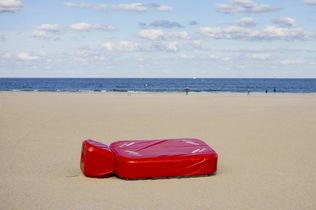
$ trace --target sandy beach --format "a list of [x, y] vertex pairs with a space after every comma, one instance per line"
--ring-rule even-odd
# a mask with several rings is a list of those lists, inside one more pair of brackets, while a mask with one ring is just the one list
[[[0, 209], [163, 209], [316, 209], [316, 94], [279, 94], [195, 93], [187, 96], [183, 93], [134, 93], [129, 96], [127, 93], [52, 93], [30, 92], [0, 92]], [[102, 179], [93, 179], [85, 177], [81, 172], [79, 166], [81, 143], [83, 139], [90, 138], [107, 143], [123, 139], [151, 139], [193, 137], [204, 139], [219, 155], [218, 171], [216, 175], [206, 177], [127, 181], [114, 177]]]

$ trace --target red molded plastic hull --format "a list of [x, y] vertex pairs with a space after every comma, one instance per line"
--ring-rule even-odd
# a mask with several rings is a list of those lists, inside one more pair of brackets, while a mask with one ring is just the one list
[[107, 145], [103, 144], [99, 142], [88, 139], [88, 140], [83, 141], [82, 146], [82, 150], [80, 164], [81, 169], [84, 174], [89, 177], [107, 177], [113, 174], [114, 165], [113, 167], [114, 162], [114, 158], [113, 154]]
[[198, 139], [186, 139], [174, 139], [152, 140], [124, 141], [118, 141], [111, 144], [110, 148], [114, 154], [115, 158], [114, 171], [120, 177], [128, 179], [151, 178], [167, 177], [190, 176], [208, 175], [216, 172], [217, 166], [217, 153], [202, 141]]
[[136, 140], [116, 141], [109, 146], [92, 140], [84, 140], [82, 148], [81, 169], [86, 176], [93, 177], [105, 177], [109, 176], [113, 173], [122, 178], [131, 179], [168, 177], [191, 176], [208, 175], [215, 173], [217, 169], [217, 153], [201, 140], [190, 138], [183, 138], [181, 139], [170, 139], [148, 140]]

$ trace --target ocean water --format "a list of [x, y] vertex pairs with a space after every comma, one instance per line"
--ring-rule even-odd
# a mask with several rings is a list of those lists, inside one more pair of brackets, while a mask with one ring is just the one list
[[83, 92], [87, 91], [98, 92], [108, 92], [106, 91], [123, 92], [131, 91], [140, 92], [183, 92], [187, 87], [193, 92], [266, 92], [264, 91], [273, 92], [304, 93], [309, 93], [316, 92], [316, 79], [213, 79], [201, 78], [187, 79], [169, 78], [167, 79], [157, 78], [85, 78], [0, 78], [0, 91], [35, 91], [58, 92]]

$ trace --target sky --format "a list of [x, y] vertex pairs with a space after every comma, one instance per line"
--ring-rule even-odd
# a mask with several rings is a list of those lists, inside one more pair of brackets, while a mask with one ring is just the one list
[[132, 77], [151, 78], [155, 77], [164, 78], [176, 77], [185, 78], [316, 78], [316, 0], [282, 0], [278, 1], [266, 0], [181, 0], [120, 1], [84, 0], [77, 1], [65, 0], [44, 1], [34, 0], [0, 0], [0, 77], [116, 77], [121, 78]]

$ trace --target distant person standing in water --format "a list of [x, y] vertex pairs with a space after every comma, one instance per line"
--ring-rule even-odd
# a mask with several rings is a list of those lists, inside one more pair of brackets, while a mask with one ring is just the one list
[[186, 95], [188, 95], [190, 90], [187, 86], [185, 89]]
[[250, 93], [250, 89], [248, 87], [247, 92], [248, 96]]
[[276, 89], [274, 87], [273, 92], [276, 93]]

